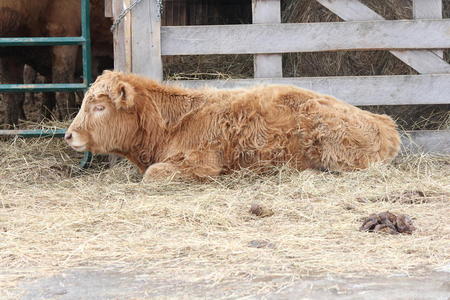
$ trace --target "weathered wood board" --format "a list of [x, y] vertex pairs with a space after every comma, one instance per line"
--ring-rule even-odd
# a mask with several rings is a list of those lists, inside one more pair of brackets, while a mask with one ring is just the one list
[[163, 74], [160, 41], [160, 32], [161, 24], [160, 7], [156, 1], [142, 1], [133, 11], [132, 17], [133, 27], [132, 49], [133, 57], [132, 72], [150, 77], [156, 80], [162, 80]]
[[113, 16], [113, 7], [112, 0], [105, 0], [104, 9], [105, 9], [104, 14], [105, 12], [105, 17], [112, 18]]
[[[443, 60], [441, 55], [439, 55], [442, 51], [437, 50], [437, 52], [428, 50], [410, 50], [406, 51], [392, 50], [389, 52], [422, 74], [427, 74], [450, 73], [450, 64]], [[362, 3], [358, 0], [316, 0], [321, 4], [341, 18], [347, 21], [381, 20], [385, 19], [381, 16]], [[434, 19], [442, 18], [442, 12], [438, 18], [437, 11]], [[418, 1], [426, 2], [429, 0], [419, 0]]]
[[411, 131], [402, 133], [402, 154], [417, 153], [442, 154], [450, 155], [450, 130], [422, 130], [420, 131]]
[[[125, 55], [125, 70], [122, 70], [128, 72], [132, 72], [132, 34], [133, 36], [132, 27], [132, 21], [131, 19], [133, 12], [130, 11], [124, 18], [123, 20], [124, 28], [124, 33]], [[123, 2], [123, 7], [125, 8], [130, 7], [131, 4], [131, 0], [122, 0]]]
[[417, 20], [348, 22], [269, 24], [231, 25], [197, 26], [171, 26], [161, 27], [161, 55], [190, 55], [213, 54], [259, 54], [301, 52], [351, 50], [429, 49], [450, 48], [450, 19], [440, 20]]
[[[413, 0], [413, 13], [414, 19], [442, 19], [443, 11], [442, 4], [443, 0]], [[439, 57], [443, 58], [443, 51], [439, 50], [435, 50], [434, 53]]]
[[[119, 70], [126, 71], [126, 56], [125, 31], [125, 27], [124, 22], [120, 22], [113, 33], [114, 37], [114, 69]], [[123, 0], [112, 0], [113, 8], [113, 16], [115, 21], [118, 18], [123, 9]]]
[[[281, 23], [281, 15], [280, 0], [252, 0], [253, 24], [272, 24]], [[281, 77], [283, 76], [282, 69], [282, 54], [259, 54], [254, 56], [254, 78], [268, 78]]]
[[172, 84], [177, 84], [189, 87], [195, 87], [212, 86], [220, 88], [233, 88], [253, 86], [259, 84], [289, 84], [312, 90], [337, 97], [346, 101], [354, 105], [406, 105], [429, 104], [446, 104], [450, 103], [450, 75], [442, 74], [434, 75], [409, 75], [387, 76], [362, 76], [328, 77], [309, 77], [287, 78], [242, 79], [230, 80], [205, 80], [167, 81]]

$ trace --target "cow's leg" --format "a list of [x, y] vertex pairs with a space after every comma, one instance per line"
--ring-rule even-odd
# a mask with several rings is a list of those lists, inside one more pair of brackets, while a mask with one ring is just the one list
[[[25, 84], [32, 84], [36, 83], [37, 74], [35, 70], [30, 66], [29, 65], [25, 65], [24, 67], [23, 74], [23, 80]], [[25, 101], [29, 103], [35, 104], [35, 94], [31, 92], [29, 92], [25, 94]]]
[[144, 181], [150, 181], [156, 179], [171, 179], [175, 178], [203, 180], [219, 175], [223, 172], [222, 163], [222, 159], [217, 151], [203, 149], [196, 151], [190, 151], [189, 154], [185, 154], [180, 157], [176, 156], [168, 160], [173, 162], [158, 163], [151, 165], [146, 171], [144, 175]]
[[[6, 59], [0, 59], [0, 83], [23, 83], [23, 71], [24, 65], [20, 59], [14, 58], [13, 57]], [[18, 124], [19, 118], [26, 118], [23, 109], [24, 97], [24, 93], [3, 93], [3, 99], [6, 104], [6, 110], [5, 123], [11, 125]]]
[[178, 167], [173, 164], [169, 163], [157, 163], [148, 167], [144, 174], [143, 181], [146, 182], [165, 180], [179, 179], [182, 175], [181, 171]]
[[148, 182], [162, 180], [185, 179], [189, 179], [204, 180], [208, 178], [220, 175], [223, 169], [214, 164], [202, 163], [197, 162], [199, 161], [186, 160], [182, 162], [177, 164], [167, 163], [157, 163], [152, 165], [145, 171], [143, 181]]
[[[49, 93], [43, 93], [43, 101], [40, 109], [41, 115], [44, 119], [58, 119], [52, 113], [55, 108], [56, 104], [56, 99], [54, 91]], [[46, 76], [45, 77], [45, 83], [51, 83], [51, 78]]]
[[99, 66], [99, 59], [94, 57], [92, 57], [91, 65], [92, 73], [92, 78], [96, 78], [100, 75]]
[[[78, 47], [74, 46], [54, 46], [52, 52], [53, 52], [52, 67], [52, 71], [53, 83], [70, 83], [74, 82], [74, 77]], [[76, 106], [75, 95], [72, 93], [56, 92], [56, 101], [57, 107], [59, 114], [59, 118], [62, 120], [66, 119], [76, 112]]]
[[45, 119], [52, 119], [52, 111], [55, 107], [56, 106], [56, 102], [55, 93], [44, 93], [43, 96], [43, 102], [41, 108], [41, 116]]
[[213, 150], [202, 149], [202, 150], [193, 151], [188, 154], [180, 164], [180, 166], [184, 174], [189, 177], [199, 179], [207, 179], [208, 177], [212, 177], [220, 175], [223, 171], [223, 160], [222, 156], [217, 153], [221, 153]]

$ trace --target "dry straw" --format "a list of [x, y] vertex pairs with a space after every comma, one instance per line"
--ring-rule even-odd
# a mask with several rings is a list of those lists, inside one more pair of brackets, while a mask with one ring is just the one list
[[[377, 165], [365, 171], [337, 174], [309, 171], [299, 172], [282, 167], [265, 176], [243, 171], [205, 183], [169, 182], [144, 185], [136, 169], [124, 161], [110, 169], [103, 169], [99, 163], [95, 168], [81, 171], [76, 168], [79, 158], [61, 139], [21, 139], [0, 141], [0, 291], [11, 292], [17, 281], [80, 266], [123, 267], [125, 271], [146, 270], [161, 280], [178, 279], [194, 283], [207, 282], [214, 285], [232, 280], [253, 281], [250, 288], [239, 291], [240, 296], [281, 287], [286, 281], [271, 281], [264, 278], [298, 278], [306, 276], [333, 274], [356, 276], [419, 273], [449, 263], [450, 220], [450, 157], [407, 156], [390, 165]], [[417, 229], [412, 235], [386, 235], [358, 231], [363, 217], [387, 210], [411, 216]], [[273, 215], [262, 218], [248, 212], [253, 202], [273, 211]]]

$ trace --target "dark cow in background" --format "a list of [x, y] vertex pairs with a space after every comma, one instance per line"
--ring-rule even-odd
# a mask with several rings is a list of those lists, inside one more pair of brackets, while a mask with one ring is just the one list
[[[44, 36], [57, 37], [80, 36], [81, 32], [80, 0], [42, 0], [38, 1], [20, 0], [1, 0], [0, 5], [0, 37], [33, 37]], [[81, 73], [81, 54], [78, 46], [53, 46], [51, 47], [8, 47], [0, 48], [0, 83], [24, 83], [24, 64], [28, 65], [47, 78], [46, 82], [61, 83], [75, 82], [76, 75]], [[112, 20], [104, 18], [104, 0], [91, 0], [91, 27], [94, 69], [93, 74], [98, 74], [97, 68], [112, 68], [112, 35], [109, 29]], [[65, 119], [76, 111], [76, 101], [73, 93], [55, 93], [47, 94], [42, 111], [45, 117], [50, 117], [50, 111], [56, 106], [58, 118]], [[25, 99], [23, 94], [6, 94], [2, 95], [6, 105], [5, 124], [17, 124], [19, 119], [25, 117], [22, 107]]]

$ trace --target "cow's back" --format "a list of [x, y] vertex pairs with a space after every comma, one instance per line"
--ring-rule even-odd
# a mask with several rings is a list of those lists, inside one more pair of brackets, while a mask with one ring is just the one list
[[184, 119], [182, 123], [173, 134], [167, 155], [171, 156], [181, 152], [193, 153], [194, 158], [200, 157], [200, 153], [211, 151], [219, 155], [225, 169], [237, 169], [245, 167], [272, 165], [279, 163], [284, 163], [292, 158], [292, 153], [298, 153], [299, 139], [292, 138], [298, 131], [298, 126], [294, 111], [286, 105], [281, 105], [278, 100], [285, 86], [262, 86], [250, 89], [218, 90], [211, 89], [202, 91], [207, 99], [200, 108]]
[[170, 155], [178, 152], [195, 153], [194, 157], [201, 157], [201, 153], [216, 153], [220, 156], [224, 169], [237, 169], [245, 167], [272, 165], [289, 162], [298, 169], [315, 168], [326, 168], [338, 170], [347, 170], [365, 168], [372, 162], [386, 160], [395, 156], [398, 150], [399, 140], [395, 124], [390, 117], [373, 114], [329, 96], [292, 86], [270, 85], [247, 89], [225, 90], [210, 90], [205, 94], [207, 99], [201, 107], [188, 117], [174, 134], [170, 147]]

